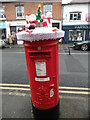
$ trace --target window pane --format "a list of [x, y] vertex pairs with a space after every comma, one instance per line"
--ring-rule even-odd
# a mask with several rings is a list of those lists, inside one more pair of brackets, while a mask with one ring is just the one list
[[77, 14], [74, 14], [74, 17], [77, 17]]
[[70, 20], [73, 20], [73, 14], [70, 14]]
[[20, 12], [22, 7], [20, 6], [19, 6], [19, 10]]
[[77, 20], [77, 14], [74, 14], [74, 20]]
[[89, 29], [89, 34], [88, 38], [90, 41], [90, 31]]
[[2, 9], [0, 9], [0, 13], [4, 13], [4, 10]]
[[85, 37], [85, 33], [84, 30], [70, 30], [69, 33], [69, 40], [72, 41], [83, 41]]
[[81, 13], [78, 13], [78, 20], [81, 20]]
[[17, 13], [17, 16], [22, 16], [22, 13]]
[[16, 16], [19, 17], [24, 17], [24, 6], [17, 6], [16, 9]]
[[77, 12], [77, 14], [75, 11], [74, 13], [70, 13], [70, 20], [81, 20], [81, 12]]
[[44, 14], [46, 15], [47, 12], [52, 12], [52, 5], [44, 5]]
[[0, 18], [5, 18], [6, 16], [5, 17], [5, 12], [3, 8], [0, 8]]
[[77, 18], [74, 18], [74, 20], [77, 20]]

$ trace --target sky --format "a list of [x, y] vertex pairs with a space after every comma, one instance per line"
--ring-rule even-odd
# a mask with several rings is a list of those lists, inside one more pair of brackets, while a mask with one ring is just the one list
[[73, 0], [62, 0], [62, 3], [65, 4], [70, 2], [71, 1]]
[[[70, 2], [71, 1], [73, 0], [61, 0], [63, 4], [66, 4]], [[11, 1], [9, 0], [0, 0], [1, 1]], [[16, 0], [12, 0], [14, 1]]]

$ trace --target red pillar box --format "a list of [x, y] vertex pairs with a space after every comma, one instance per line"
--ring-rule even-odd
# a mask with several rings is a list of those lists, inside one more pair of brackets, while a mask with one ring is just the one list
[[18, 33], [17, 38], [20, 39], [24, 40], [24, 44], [26, 57], [27, 66], [29, 79], [31, 92], [31, 96], [32, 102], [35, 107], [39, 109], [44, 110], [50, 109], [54, 107], [58, 104], [59, 98], [59, 93], [58, 89], [59, 83], [58, 66], [58, 42], [59, 38], [64, 37], [64, 31], [61, 31], [55, 28], [46, 28], [41, 27], [43, 28], [36, 28], [32, 31], [23, 31], [20, 33]]

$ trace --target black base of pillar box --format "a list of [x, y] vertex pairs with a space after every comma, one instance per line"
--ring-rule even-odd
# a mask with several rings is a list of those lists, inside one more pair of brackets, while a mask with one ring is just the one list
[[35, 120], [40, 120], [47, 119], [54, 120], [58, 120], [59, 114], [59, 109], [60, 99], [58, 103], [55, 107], [51, 108], [53, 109], [42, 110], [37, 108], [32, 104], [33, 114]]

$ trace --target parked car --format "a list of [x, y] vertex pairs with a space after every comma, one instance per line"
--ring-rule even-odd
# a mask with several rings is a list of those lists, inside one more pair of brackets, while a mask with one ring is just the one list
[[6, 45], [5, 44], [4, 40], [0, 39], [0, 48], [2, 48]]
[[73, 47], [75, 49], [79, 49], [85, 51], [90, 50], [90, 41], [82, 41], [78, 42], [74, 42]]

